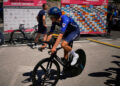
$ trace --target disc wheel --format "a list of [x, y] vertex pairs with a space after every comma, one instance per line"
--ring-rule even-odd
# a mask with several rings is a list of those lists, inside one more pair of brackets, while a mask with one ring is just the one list
[[67, 73], [72, 77], [76, 76], [81, 74], [85, 67], [86, 61], [86, 55], [84, 51], [85, 50], [79, 49], [78, 48], [75, 52], [79, 55], [79, 58], [76, 64], [73, 66], [70, 65], [73, 59], [73, 56], [71, 54], [69, 57], [69, 62], [68, 60], [69, 64], [68, 62], [69, 65], [67, 69], [65, 69], [69, 71]]
[[86, 55], [83, 49], [79, 49], [74, 52], [78, 53], [79, 57], [79, 58], [76, 65], [74, 66], [77, 67], [78, 71], [76, 72], [81, 73], [82, 73], [83, 69], [84, 70], [86, 62]]

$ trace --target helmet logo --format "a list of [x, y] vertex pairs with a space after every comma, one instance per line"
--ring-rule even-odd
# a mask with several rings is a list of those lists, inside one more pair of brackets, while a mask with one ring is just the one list
[[62, 27], [65, 27], [67, 25], [64, 23], [63, 22]]

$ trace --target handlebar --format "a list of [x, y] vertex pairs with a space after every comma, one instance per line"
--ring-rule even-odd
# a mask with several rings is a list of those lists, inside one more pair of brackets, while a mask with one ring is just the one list
[[[51, 42], [47, 41], [41, 41], [42, 45], [44, 43], [49, 44], [53, 44]], [[62, 48], [63, 47], [58, 47], [60, 48], [56, 48], [56, 52]], [[38, 51], [39, 49], [42, 53], [43, 49], [44, 48], [39, 48]], [[52, 51], [48, 51], [49, 55], [51, 52]]]
[[[60, 47], [55, 49], [57, 50], [54, 52], [56, 54], [58, 50], [59, 50], [63, 47]], [[47, 51], [49, 52], [47, 53], [51, 55], [51, 51]]]

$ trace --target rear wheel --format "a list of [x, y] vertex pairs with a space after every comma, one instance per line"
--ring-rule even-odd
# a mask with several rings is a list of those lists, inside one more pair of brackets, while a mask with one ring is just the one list
[[25, 42], [26, 38], [24, 32], [20, 30], [16, 30], [12, 32], [10, 36], [9, 42], [12, 44], [20, 44]]
[[59, 65], [55, 60], [51, 61], [50, 62], [50, 58], [46, 58], [46, 59], [41, 60], [35, 67], [32, 74], [32, 78], [33, 86], [55, 86], [59, 79], [60, 75], [60, 69]]
[[79, 74], [80, 73], [84, 70], [86, 62], [86, 55], [83, 49], [79, 49], [74, 52], [78, 53], [79, 57], [78, 61], [76, 65], [76, 66], [79, 70]]
[[[73, 76], [77, 76], [77, 75], [81, 74], [85, 67], [86, 61], [86, 55], [84, 51], [85, 50], [79, 49], [78, 48], [75, 52], [79, 55], [79, 58], [77, 62], [74, 66], [69, 66], [67, 70], [70, 70], [67, 72], [71, 73], [69, 75]], [[73, 57], [71, 54], [69, 57], [69, 65], [72, 61]]]

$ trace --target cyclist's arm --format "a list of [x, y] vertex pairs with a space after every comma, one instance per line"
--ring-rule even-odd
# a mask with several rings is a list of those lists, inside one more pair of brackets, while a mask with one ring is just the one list
[[64, 33], [65, 32], [69, 22], [68, 18], [64, 18], [62, 19], [63, 21], [61, 31], [61, 32], [58, 37], [53, 47], [55, 49], [56, 49], [62, 38]]
[[59, 34], [59, 35], [53, 47], [55, 49], [56, 49], [61, 40], [63, 36], [63, 34]]

